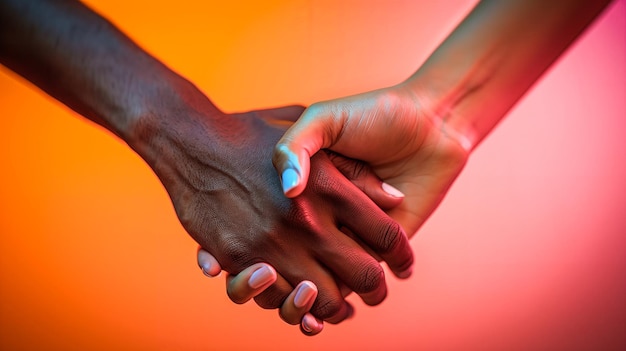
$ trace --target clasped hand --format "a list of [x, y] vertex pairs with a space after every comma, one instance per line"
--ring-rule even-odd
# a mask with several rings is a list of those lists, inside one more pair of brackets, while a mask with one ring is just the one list
[[[405, 232], [412, 236], [439, 204], [446, 192], [465, 164], [469, 151], [462, 141], [457, 139], [458, 133], [450, 129], [428, 106], [428, 101], [419, 98], [419, 94], [406, 84], [349, 97], [315, 104], [309, 107], [279, 140], [272, 155], [274, 167], [281, 177], [285, 195], [297, 202], [304, 196], [309, 197], [324, 191], [319, 188], [320, 175], [316, 164], [323, 160], [319, 151], [324, 149], [339, 153], [334, 162], [334, 166], [345, 171], [356, 158], [366, 163], [357, 164], [370, 181], [360, 183], [359, 189], [384, 206], [387, 214], [401, 225]], [[301, 283], [283, 302], [281, 309], [281, 318], [293, 324], [297, 323], [303, 315], [302, 326], [305, 333], [314, 334], [322, 330], [320, 321], [314, 322], [304, 309], [294, 305], [294, 299], [298, 291], [307, 289]], [[236, 302], [232, 295], [238, 295], [243, 302], [258, 293], [257, 302], [263, 306], [260, 299], [268, 290], [250, 288], [246, 281], [257, 266], [227, 279], [229, 295]], [[200, 249], [198, 256], [199, 264], [204, 269], [219, 273], [219, 265], [209, 253]], [[354, 207], [356, 201], [362, 201], [362, 194], [358, 197], [347, 197], [342, 192], [336, 200], [341, 212]], [[383, 188], [401, 200], [394, 203], [380, 193]], [[328, 321], [313, 309], [312, 314]], [[278, 286], [283, 279], [275, 274]], [[389, 262], [390, 256], [380, 256]]]
[[[167, 125], [161, 125], [163, 118], [145, 117], [138, 126], [141, 143], [135, 147], [151, 166], [168, 191], [180, 221], [193, 238], [205, 249], [212, 254], [226, 271], [235, 275], [254, 263], [264, 262], [274, 267], [282, 279], [269, 286], [259, 283], [266, 290], [255, 298], [263, 308], [278, 308], [300, 280], [309, 280], [319, 288], [319, 294], [310, 311], [319, 318], [336, 323], [350, 316], [351, 310], [341, 291], [342, 286], [359, 294], [366, 303], [373, 305], [380, 303], [387, 296], [383, 268], [362, 246], [387, 262], [390, 268], [400, 276], [410, 269], [413, 259], [407, 237], [399, 225], [379, 208], [386, 202], [375, 203], [340, 172], [330, 159], [341, 160], [341, 168], [348, 176], [357, 164], [340, 157], [319, 153], [311, 159], [309, 186], [295, 199], [285, 197], [271, 162], [273, 148], [286, 130], [289, 123], [300, 115], [304, 108], [291, 107], [227, 115], [212, 107], [208, 99], [203, 100], [198, 96], [182, 95]], [[369, 178], [358, 174], [351, 178], [367, 184]], [[352, 233], [352, 238], [341, 231]]]

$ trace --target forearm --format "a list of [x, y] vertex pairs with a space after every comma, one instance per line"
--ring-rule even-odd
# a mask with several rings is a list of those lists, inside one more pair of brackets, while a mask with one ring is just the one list
[[429, 105], [434, 107], [433, 113], [440, 117], [446, 126], [462, 135], [473, 149], [483, 139], [542, 74], [599, 14], [610, 1], [559, 0], [555, 1], [528, 0], [482, 1], [436, 50], [419, 70], [405, 82], [423, 98], [428, 99]]
[[110, 23], [78, 1], [44, 1], [0, 0], [0, 62], [24, 77], [46, 92], [82, 115], [110, 130], [128, 142], [133, 138], [134, 128], [138, 120], [159, 108], [158, 102], [176, 97], [182, 90], [191, 89], [191, 85], [141, 49]]

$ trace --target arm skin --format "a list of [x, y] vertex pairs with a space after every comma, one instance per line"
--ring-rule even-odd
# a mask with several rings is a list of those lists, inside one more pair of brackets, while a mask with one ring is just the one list
[[[413, 234], [435, 208], [464, 165], [469, 154], [525, 92], [606, 6], [609, 1], [482, 1], [432, 55], [424, 65], [406, 81], [396, 86], [350, 97], [315, 104], [305, 111], [304, 115], [285, 135], [275, 149], [274, 162], [280, 175], [286, 168], [294, 168], [301, 176], [301, 183], [286, 191], [288, 196], [298, 196], [306, 184], [308, 157], [321, 148], [328, 148], [346, 155], [368, 161], [385, 181], [400, 187], [408, 195], [399, 208], [389, 208], [389, 213], [403, 225], [408, 233]], [[252, 297], [262, 289], [251, 289], [239, 279], [230, 279], [229, 292]], [[294, 308], [292, 300], [288, 300], [281, 306], [281, 316], [287, 321], [301, 319], [304, 312]], [[200, 249], [198, 259], [200, 267], [212, 267], [219, 273], [219, 265], [210, 254]], [[305, 328], [313, 334], [321, 332], [322, 323], [312, 323], [315, 328]]]
[[[274, 162], [279, 174], [292, 167], [300, 175], [301, 183], [285, 190], [290, 198], [299, 195], [306, 185], [308, 170], [308, 157], [321, 148], [327, 148], [368, 162], [385, 181], [402, 189], [407, 196], [399, 208], [389, 208], [389, 213], [402, 224], [408, 233], [413, 234], [433, 211], [465, 164], [470, 152], [475, 148], [542, 74], [607, 5], [610, 1], [482, 1], [439, 47], [419, 70], [404, 82], [396, 86], [350, 97], [313, 104], [279, 142], [274, 153]], [[281, 317], [286, 321], [302, 320], [302, 330], [311, 335], [321, 332], [322, 324], [313, 321], [312, 326], [305, 328], [304, 311], [296, 309], [289, 298], [281, 307]], [[251, 297], [262, 289], [251, 289], [240, 279], [230, 279], [228, 292]], [[219, 265], [210, 254], [200, 249], [198, 259], [200, 267], [212, 267], [219, 273]]]
[[402, 205], [387, 212], [412, 236], [436, 208], [464, 166], [471, 152], [485, 137], [532, 85], [602, 11], [610, 1], [562, 0], [549, 1], [535, 0], [495, 0], [480, 2], [463, 21], [412, 76], [398, 85], [366, 93], [311, 105], [276, 145], [273, 157], [274, 166], [281, 177], [290, 169], [299, 175], [297, 181], [288, 182], [284, 194], [295, 199], [305, 188], [309, 173], [309, 158], [321, 149], [327, 148], [342, 155], [367, 162], [381, 179], [406, 195]]
[[[225, 115], [194, 86], [146, 53], [110, 23], [77, 1], [2, 0], [0, 4], [0, 62], [24, 77], [64, 104], [119, 136], [147, 162], [166, 188], [182, 225], [201, 246], [214, 255], [226, 271], [235, 274], [258, 262], [265, 262], [273, 266], [282, 277], [255, 299], [262, 307], [277, 308], [299, 282], [309, 279], [319, 288], [319, 295], [311, 310], [315, 316], [333, 322], [341, 321], [350, 315], [351, 307], [343, 298], [338, 284], [342, 283], [360, 295], [367, 304], [378, 304], [386, 297], [383, 268], [359, 243], [385, 260], [395, 273], [406, 276], [410, 272], [412, 253], [407, 239], [401, 228], [361, 191], [340, 173], [326, 154], [319, 154], [312, 160], [310, 189], [300, 198], [291, 201], [282, 195], [280, 182], [274, 177], [270, 160], [273, 147], [288, 126], [304, 109], [292, 107]], [[354, 240], [340, 230], [358, 233], [358, 240]]]
[[[438, 48], [415, 74], [399, 85], [367, 93], [311, 105], [275, 147], [274, 162], [279, 175], [291, 167], [300, 175], [300, 183], [285, 190], [288, 197], [298, 196], [306, 185], [308, 174], [308, 158], [323, 147], [368, 162], [382, 179], [400, 189], [407, 195], [399, 208], [389, 208], [388, 213], [402, 224], [409, 235], [413, 235], [438, 204], [464, 165], [470, 153], [490, 132], [506, 113], [607, 5], [610, 1], [580, 1], [574, 0], [540, 1], [535, 0], [503, 1], [482, 1]], [[291, 300], [287, 300], [280, 309], [284, 320], [300, 320], [303, 312], [295, 309]], [[239, 279], [229, 282], [229, 291], [251, 296], [260, 291], [251, 289]], [[210, 265], [212, 257], [201, 249], [198, 256], [199, 266]], [[313, 323], [314, 328], [305, 328], [317, 333], [321, 331], [322, 324]], [[213, 258], [213, 267], [220, 267]]]
[[611, 0], [558, 0], [552, 1], [530, 0], [511, 0], [507, 1], [487, 0], [479, 3], [471, 13], [435, 51], [424, 64], [407, 82], [417, 94], [422, 94], [442, 120], [475, 147], [481, 142], [514, 105], [601, 12]]

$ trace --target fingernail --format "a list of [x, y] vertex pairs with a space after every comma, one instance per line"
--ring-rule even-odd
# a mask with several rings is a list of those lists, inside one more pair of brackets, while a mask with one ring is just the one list
[[298, 174], [295, 170], [291, 168], [286, 168], [288, 169], [284, 170], [281, 177], [282, 181], [283, 192], [286, 194], [289, 191], [298, 185], [299, 180], [299, 176]]
[[203, 274], [208, 277], [213, 278], [219, 276], [221, 273], [221, 267], [219, 268], [213, 265], [211, 261], [207, 259], [207, 261], [202, 263], [200, 266], [201, 269]]
[[201, 267], [202, 273], [206, 276], [211, 278], [216, 277], [210, 273], [211, 267], [210, 265], [206, 265]]
[[272, 281], [273, 277], [273, 272], [267, 266], [263, 266], [252, 273], [248, 281], [248, 284], [251, 288], [256, 289]]
[[314, 331], [315, 330], [320, 328], [320, 322], [312, 315], [308, 313], [306, 314], [305, 314], [302, 320], [302, 328], [306, 331], [310, 333]]
[[397, 277], [401, 279], [405, 279], [409, 278], [412, 274], [413, 267], [410, 267], [404, 271], [397, 274]]
[[382, 189], [388, 194], [394, 197], [399, 198], [403, 198], [405, 195], [400, 191], [394, 187], [384, 182], [382, 184]]
[[306, 281], [301, 284], [296, 293], [294, 300], [294, 305], [298, 308], [302, 308], [306, 306], [311, 300], [311, 299], [315, 297], [317, 290], [315, 286], [310, 282]]

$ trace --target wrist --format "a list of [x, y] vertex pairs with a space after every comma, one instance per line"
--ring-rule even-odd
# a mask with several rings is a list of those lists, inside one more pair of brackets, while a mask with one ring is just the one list
[[[218, 125], [225, 115], [214, 106], [193, 84], [172, 72], [149, 86], [144, 92], [141, 99], [127, 113], [127, 129], [122, 137], [127, 144], [134, 150], [153, 168], [163, 155], [164, 149], [171, 148], [177, 148], [183, 137], [193, 135], [201, 130], [210, 133], [215, 132]], [[216, 137], [209, 137], [204, 143], [216, 143]]]
[[453, 141], [460, 146], [469, 154], [474, 148], [478, 141], [478, 135], [476, 130], [468, 118], [464, 118], [464, 116], [447, 97], [453, 94], [450, 88], [445, 89], [442, 83], [438, 86], [430, 84], [424, 84], [417, 75], [398, 85], [403, 89], [408, 90], [413, 96], [420, 109], [432, 120], [436, 130], [440, 131], [443, 136]]

